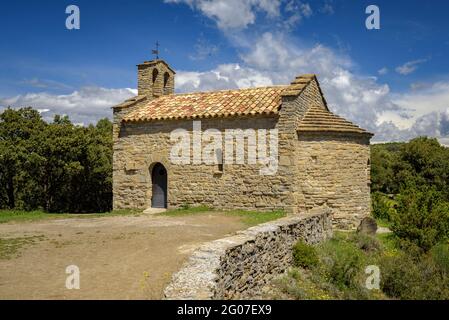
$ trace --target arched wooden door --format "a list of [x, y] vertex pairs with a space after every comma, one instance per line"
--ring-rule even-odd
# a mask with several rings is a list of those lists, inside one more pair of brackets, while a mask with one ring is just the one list
[[152, 202], [151, 206], [154, 208], [167, 208], [167, 171], [163, 165], [158, 162], [153, 168], [151, 173], [152, 181]]

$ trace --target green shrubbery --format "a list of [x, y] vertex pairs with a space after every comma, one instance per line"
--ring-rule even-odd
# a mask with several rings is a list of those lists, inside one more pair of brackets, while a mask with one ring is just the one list
[[332, 240], [324, 245], [321, 252], [323, 253], [320, 267], [320, 272], [323, 277], [339, 289], [344, 291], [358, 286], [357, 282], [358, 274], [362, 266], [363, 258], [361, 250], [352, 242], [339, 240]]
[[396, 201], [390, 197], [382, 193], [377, 191], [377, 192], [372, 193], [371, 197], [372, 201], [372, 213], [374, 218], [384, 221], [389, 222], [391, 218], [395, 213]]
[[[430, 251], [426, 252], [411, 242], [401, 240], [393, 235], [388, 237], [375, 237], [367, 235], [351, 233], [336, 233], [333, 238], [317, 246], [311, 246], [300, 242], [295, 246], [294, 253], [296, 268], [292, 269], [289, 273], [276, 283], [284, 298], [309, 299], [449, 299], [449, 244], [440, 244], [433, 247]], [[366, 267], [372, 265], [378, 266], [380, 271], [380, 290], [369, 290], [365, 283], [368, 276], [365, 272]], [[385, 242], [383, 245], [379, 239]]]
[[[433, 299], [449, 299], [449, 274], [445, 271], [444, 260], [437, 260], [443, 257], [437, 255], [441, 253], [439, 251], [436, 256], [429, 254], [416, 254], [416, 250], [410, 252], [406, 251], [394, 256], [384, 256], [380, 261], [380, 270], [382, 271], [381, 284], [382, 291], [390, 297], [400, 299]], [[443, 250], [449, 251], [447, 244]]]
[[340, 299], [364, 299], [370, 297], [369, 293], [363, 286], [364, 265], [369, 261], [365, 252], [360, 246], [370, 252], [379, 246], [374, 244], [375, 239], [372, 241], [358, 235], [337, 234], [334, 238], [318, 246], [313, 246], [298, 242], [294, 247], [293, 253], [295, 265], [300, 269], [293, 269], [286, 278], [281, 279], [278, 284], [284, 292], [299, 299], [327, 299], [331, 298]]
[[410, 241], [426, 251], [430, 250], [434, 245], [449, 238], [449, 203], [443, 201], [441, 193], [432, 188], [427, 188], [419, 189], [410, 187], [404, 190], [398, 197], [398, 203], [397, 212], [393, 215], [391, 229], [398, 237], [406, 241]]
[[379, 261], [382, 272], [382, 289], [389, 297], [403, 299], [449, 299], [449, 153], [449, 149], [440, 145], [437, 140], [421, 137], [407, 143], [376, 145], [372, 146], [372, 194], [373, 216], [377, 219], [388, 222], [393, 234], [395, 254], [384, 254]]
[[371, 164], [373, 216], [377, 219], [391, 222], [391, 230], [403, 241], [414, 243], [426, 252], [439, 242], [443, 242], [449, 238], [449, 148], [441, 146], [437, 140], [421, 137], [412, 140], [407, 143], [401, 143], [377, 145], [372, 146], [372, 160]]
[[373, 253], [378, 252], [382, 250], [382, 245], [379, 240], [375, 237], [365, 234], [361, 233], [357, 233], [350, 237], [351, 241], [355, 243], [359, 249], [363, 250], [364, 252]]
[[50, 123], [44, 121], [38, 111], [30, 108], [15, 110], [9, 108], [0, 113], [0, 209], [33, 210], [42, 210], [48, 212], [103, 212], [112, 210], [112, 123], [107, 119], [100, 120], [97, 124], [84, 127], [75, 125], [66, 117], [55, 116], [54, 121]]
[[430, 254], [432, 258], [435, 263], [441, 270], [443, 272], [448, 276], [449, 276], [449, 244], [444, 244], [442, 243], [435, 246], [431, 249]]
[[301, 241], [297, 243], [296, 243], [293, 248], [293, 254], [294, 264], [299, 267], [309, 268], [317, 265], [319, 261], [317, 253], [314, 247], [305, 243]]

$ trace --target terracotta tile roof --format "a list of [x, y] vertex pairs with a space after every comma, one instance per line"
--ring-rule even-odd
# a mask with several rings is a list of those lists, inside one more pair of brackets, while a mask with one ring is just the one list
[[[216, 117], [220, 117], [254, 115], [270, 115], [277, 114], [281, 105], [283, 96], [298, 96], [311, 80], [315, 78], [315, 75], [303, 75], [296, 78], [291, 85], [263, 87], [235, 90], [231, 90], [169, 95], [163, 96], [153, 99], [134, 110], [129, 112], [122, 120], [126, 122], [137, 121], [184, 119]], [[130, 101], [126, 106], [129, 106], [137, 102]]]
[[302, 132], [327, 132], [358, 133], [370, 135], [374, 135], [367, 131], [348, 121], [343, 118], [336, 115], [322, 107], [318, 106], [311, 106], [308, 110], [304, 116], [299, 123], [297, 131]]

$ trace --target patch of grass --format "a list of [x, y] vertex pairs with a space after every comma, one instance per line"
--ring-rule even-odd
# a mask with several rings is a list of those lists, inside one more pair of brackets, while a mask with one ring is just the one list
[[38, 236], [33, 236], [13, 238], [0, 238], [0, 259], [10, 259], [15, 258], [20, 256], [19, 252], [23, 248], [28, 245], [36, 244], [36, 241], [41, 241], [45, 240], [45, 235], [36, 235]]
[[208, 212], [213, 211], [213, 209], [209, 207], [205, 206], [196, 206], [192, 207], [188, 206], [183, 206], [183, 207], [176, 209], [168, 210], [159, 214], [159, 215], [168, 216], [174, 216], [172, 217], [179, 216], [189, 215], [191, 214]]
[[77, 213], [47, 213], [43, 211], [29, 211], [7, 210], [0, 210], [0, 223], [17, 222], [27, 222], [51, 219], [79, 218], [94, 218], [111, 216], [128, 215], [140, 215], [142, 212], [142, 210], [125, 209], [127, 210], [115, 210], [110, 212], [100, 213], [85, 213], [81, 214]]
[[178, 209], [169, 210], [158, 214], [158, 215], [175, 217], [180, 216], [184, 216], [194, 214], [208, 213], [212, 212], [232, 216], [240, 217], [242, 222], [249, 226], [253, 226], [259, 224], [285, 217], [285, 212], [281, 211], [260, 212], [256, 211], [235, 210], [225, 211], [217, 211], [207, 206], [197, 206], [193, 207], [185, 206]]
[[[281, 295], [277, 298], [284, 299], [294, 297], [295, 299], [302, 300], [329, 300], [334, 298], [325, 290], [316, 285], [307, 275], [303, 270], [296, 268], [291, 268], [286, 274], [275, 280], [275, 286], [281, 289]], [[269, 299], [272, 297], [266, 297]], [[277, 292], [274, 294], [278, 294]]]
[[390, 221], [383, 219], [376, 219], [376, 222], [379, 227], [389, 228], [390, 230], [392, 223]]
[[398, 241], [397, 237], [392, 233], [383, 233], [381, 234], [376, 234], [376, 238], [381, 242], [385, 254], [391, 256], [395, 255], [399, 252]]
[[277, 211], [263, 212], [252, 211], [238, 210], [234, 210], [230, 211], [225, 211], [224, 214], [231, 216], [237, 216], [241, 218], [242, 222], [250, 226], [252, 226], [260, 224], [281, 218], [286, 216], [285, 212], [281, 210]]

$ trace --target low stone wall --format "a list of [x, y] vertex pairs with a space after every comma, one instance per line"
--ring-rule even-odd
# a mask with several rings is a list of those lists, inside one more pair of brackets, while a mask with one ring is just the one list
[[309, 213], [291, 216], [253, 227], [229, 237], [207, 243], [195, 251], [180, 271], [173, 276], [172, 281], [166, 288], [164, 293], [166, 299], [235, 299], [254, 298], [261, 294], [261, 289], [275, 277], [283, 273], [292, 264], [292, 247], [300, 239], [310, 244], [316, 244], [331, 236], [332, 232], [332, 219], [330, 209], [326, 208], [313, 209]]

